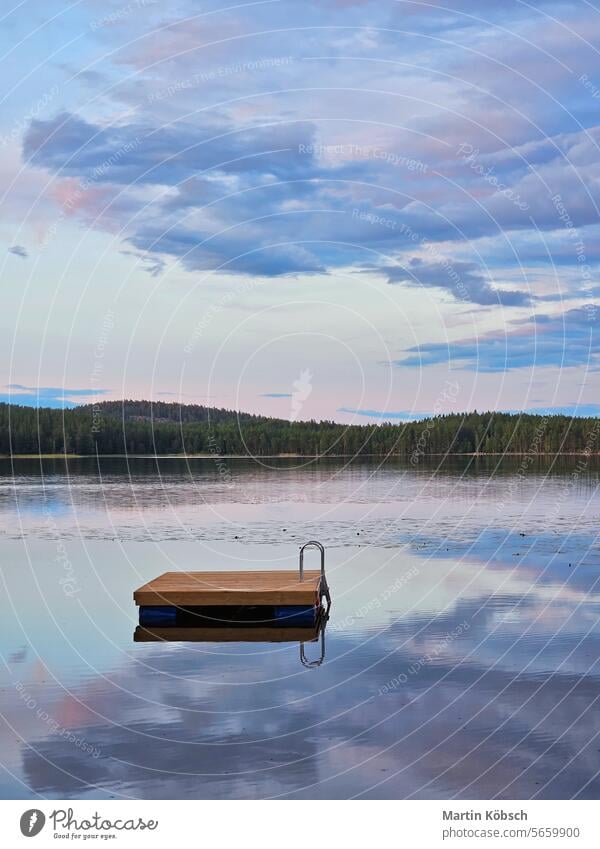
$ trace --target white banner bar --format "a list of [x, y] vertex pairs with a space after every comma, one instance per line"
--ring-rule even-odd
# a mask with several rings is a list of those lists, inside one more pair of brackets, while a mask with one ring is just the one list
[[597, 849], [600, 845], [600, 803], [588, 801], [483, 802], [397, 801], [119, 801], [12, 801], [0, 802], [0, 843], [1, 847], [63, 845], [67, 842], [90, 845], [189, 847], [209, 844], [219, 847], [272, 847], [276, 849], [303, 849], [328, 842], [337, 849], [372, 849], [376, 846], [421, 848], [490, 846], [523, 847]]

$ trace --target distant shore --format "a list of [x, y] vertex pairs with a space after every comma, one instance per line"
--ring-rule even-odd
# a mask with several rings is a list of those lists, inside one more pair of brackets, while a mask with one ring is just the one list
[[66, 410], [23, 407], [0, 403], [0, 456], [43, 458], [101, 456], [107, 457], [188, 458], [190, 462], [212, 458], [216, 464], [249, 458], [313, 460], [323, 457], [336, 458], [403, 457], [416, 466], [423, 457], [486, 457], [521, 456], [528, 460], [534, 456], [587, 456], [600, 450], [600, 417], [576, 417], [559, 414], [546, 415], [487, 412], [454, 412], [410, 422], [348, 425], [326, 420], [291, 421], [230, 410], [163, 402], [125, 400], [121, 402], [107, 401]]

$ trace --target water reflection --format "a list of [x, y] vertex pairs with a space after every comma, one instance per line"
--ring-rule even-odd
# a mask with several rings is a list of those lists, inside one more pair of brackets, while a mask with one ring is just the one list
[[[327, 627], [326, 662], [309, 670], [299, 663], [300, 642], [308, 663], [319, 658], [321, 643], [301, 633], [280, 642], [273, 633], [196, 635], [135, 630], [132, 590], [166, 569], [296, 568], [298, 553], [294, 543], [250, 544], [259, 534], [243, 503], [228, 539], [144, 541], [145, 511], [130, 510], [128, 522], [137, 539], [27, 533], [20, 540], [5, 539], [2, 546], [3, 614], [0, 620], [0, 795], [19, 799], [35, 793], [49, 797], [221, 798], [226, 797], [367, 798], [597, 798], [600, 791], [600, 627], [600, 566], [593, 523], [599, 510], [592, 476], [572, 498], [568, 509], [582, 520], [576, 527], [545, 522], [526, 510], [530, 492], [526, 481], [511, 514], [485, 516], [480, 478], [459, 505], [448, 495], [462, 486], [447, 473], [436, 498], [428, 488], [428, 518], [419, 526], [413, 513], [414, 537], [381, 546], [356, 544], [363, 525], [353, 524], [355, 470], [345, 484], [339, 475], [336, 513], [319, 518], [326, 533], [342, 542], [328, 552], [328, 579], [335, 601]], [[564, 481], [556, 477], [536, 494], [536, 516], [549, 512]], [[104, 530], [105, 512], [84, 512], [76, 502], [75, 517]], [[287, 534], [302, 536], [303, 517], [286, 516]], [[164, 526], [178, 526], [168, 507], [154, 504]], [[76, 592], [64, 591], [65, 560]], [[462, 526], [455, 516], [461, 511], [470, 517]]]
[[404, 543], [443, 548], [446, 540], [467, 549], [483, 527], [500, 535], [509, 531], [529, 536], [546, 527], [550, 533], [578, 534], [588, 538], [596, 535], [596, 517], [590, 502], [596, 498], [599, 482], [600, 458], [588, 458], [585, 472], [577, 472], [577, 456], [547, 463], [531, 463], [526, 476], [519, 472], [518, 458], [453, 458], [412, 466], [400, 460], [345, 462], [278, 460], [266, 468], [240, 460], [228, 460], [233, 482], [225, 485], [213, 459], [196, 460], [135, 458], [126, 461], [108, 458], [69, 460], [68, 474], [63, 461], [15, 460], [15, 477], [8, 461], [0, 461], [0, 535], [5, 538], [54, 537], [164, 542], [178, 540], [218, 540], [251, 543], [300, 543], [314, 535], [329, 546], [354, 544], [396, 547]]
[[[325, 631], [329, 614], [322, 611], [312, 625], [299, 627], [293, 625], [281, 626], [281, 624], [233, 624], [223, 625], [217, 622], [202, 626], [195, 625], [180, 627], [176, 626], [156, 628], [150, 628], [138, 625], [133, 636], [134, 642], [142, 642], [241, 643], [299, 643], [300, 662], [307, 668], [318, 668], [325, 660]], [[320, 643], [320, 655], [309, 661], [305, 648], [305, 643]]]

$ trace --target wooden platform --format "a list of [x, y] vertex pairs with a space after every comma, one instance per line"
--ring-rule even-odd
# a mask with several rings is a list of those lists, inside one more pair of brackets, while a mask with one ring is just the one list
[[135, 591], [133, 595], [135, 603], [140, 606], [178, 606], [185, 607], [230, 605], [263, 606], [316, 606], [320, 605], [321, 571], [306, 571], [302, 583], [297, 570], [276, 571], [192, 572], [167, 572], [149, 582]]
[[317, 640], [319, 635], [319, 629], [315, 626], [301, 628], [297, 627], [181, 627], [149, 628], [137, 626], [134, 635], [134, 642], [178, 642], [182, 641], [195, 642], [271, 642], [276, 643], [299, 642], [313, 642]]

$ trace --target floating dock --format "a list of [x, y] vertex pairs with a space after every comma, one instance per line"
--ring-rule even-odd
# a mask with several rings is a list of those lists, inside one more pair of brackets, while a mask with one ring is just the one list
[[172, 605], [190, 607], [219, 606], [278, 606], [282, 605], [301, 606], [318, 605], [321, 573], [317, 571], [306, 572], [301, 581], [297, 572], [285, 571], [238, 571], [234, 572], [167, 572], [134, 591], [134, 600], [138, 606]]
[[[188, 627], [208, 625], [276, 624], [286, 627], [311, 625], [323, 612], [322, 599], [326, 599], [328, 612], [331, 600], [325, 574], [325, 554], [323, 545], [311, 540], [300, 548], [299, 571], [283, 570], [270, 571], [254, 570], [223, 572], [209, 571], [187, 572], [166, 572], [136, 590], [133, 595], [135, 603], [139, 606], [139, 623], [146, 627]], [[320, 550], [321, 570], [304, 571], [304, 550], [314, 546]]]

